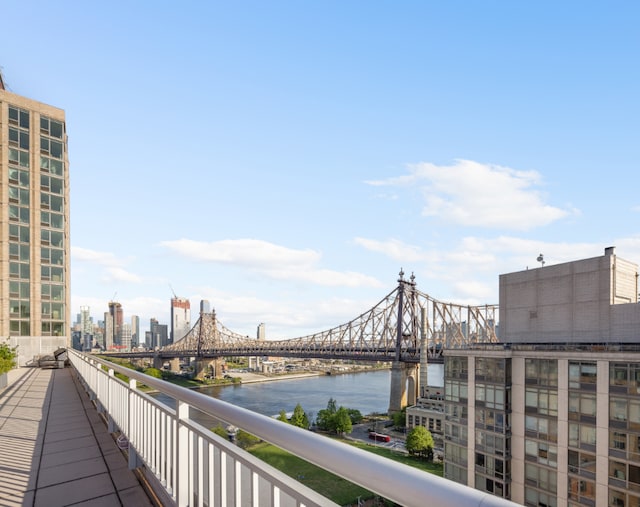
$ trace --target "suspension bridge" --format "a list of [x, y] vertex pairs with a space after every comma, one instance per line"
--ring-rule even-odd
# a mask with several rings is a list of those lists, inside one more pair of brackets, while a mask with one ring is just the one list
[[[398, 371], [392, 377], [392, 397], [400, 398], [399, 404], [405, 403], [407, 381], [414, 381], [409, 388], [411, 401], [418, 394], [420, 385], [426, 386], [427, 362], [442, 362], [443, 351], [464, 348], [477, 344], [498, 342], [496, 332], [498, 305], [472, 306], [441, 302], [418, 290], [413, 273], [407, 280], [401, 270], [397, 287], [372, 308], [346, 323], [328, 330], [297, 338], [281, 340], [254, 339], [229, 330], [217, 319], [215, 311], [202, 314], [186, 336], [174, 343], [152, 351], [136, 352], [117, 352], [109, 355], [132, 358], [153, 357], [157, 363], [185, 358], [193, 358], [202, 365], [195, 370], [203, 371], [218, 358], [238, 356], [260, 356], [332, 359], [392, 363], [392, 370]], [[423, 373], [417, 378], [420, 368]], [[212, 366], [213, 371], [220, 370]]]

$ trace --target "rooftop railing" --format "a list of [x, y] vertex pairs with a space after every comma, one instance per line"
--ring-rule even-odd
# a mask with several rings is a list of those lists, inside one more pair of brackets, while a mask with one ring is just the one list
[[[111, 433], [119, 432], [121, 441], [128, 444], [129, 468], [142, 468], [153, 477], [163, 496], [179, 506], [328, 506], [336, 504], [192, 420], [188, 415], [191, 407], [264, 440], [393, 502], [405, 506], [430, 504], [443, 507], [466, 506], [514, 506], [511, 502], [393, 461], [326, 437], [282, 422], [121, 366], [69, 349], [69, 359], [99, 410], [104, 411]], [[176, 400], [176, 408], [171, 408], [137, 389], [138, 381]], [[128, 383], [116, 378], [115, 371], [129, 377]]]

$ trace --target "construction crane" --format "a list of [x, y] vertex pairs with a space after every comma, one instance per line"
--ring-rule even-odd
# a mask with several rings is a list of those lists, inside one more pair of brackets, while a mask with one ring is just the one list
[[171, 284], [169, 284], [169, 286], [172, 292], [175, 299], [177, 299], [178, 298]]

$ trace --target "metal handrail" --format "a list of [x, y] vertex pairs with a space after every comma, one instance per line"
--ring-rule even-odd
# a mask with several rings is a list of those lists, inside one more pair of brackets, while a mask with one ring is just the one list
[[179, 403], [185, 404], [226, 423], [241, 429], [320, 467], [363, 487], [385, 498], [404, 506], [421, 505], [427, 500], [429, 504], [445, 507], [471, 506], [494, 507], [517, 505], [509, 501], [393, 461], [326, 437], [228, 403], [189, 389], [184, 388], [96, 357], [69, 350], [72, 365], [76, 359], [95, 362], [129, 377], [173, 398]]

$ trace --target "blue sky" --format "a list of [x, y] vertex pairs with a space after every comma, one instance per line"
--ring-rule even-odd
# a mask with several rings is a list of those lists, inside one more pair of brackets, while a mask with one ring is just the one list
[[171, 292], [190, 299], [194, 323], [200, 299], [208, 299], [225, 327], [254, 337], [258, 323], [265, 322], [268, 338], [293, 338], [339, 325], [369, 309], [395, 287], [400, 269], [415, 274], [418, 288], [439, 300], [467, 304], [498, 303], [498, 275], [539, 266], [536, 257], [543, 252], [547, 265], [600, 255], [611, 245], [625, 259], [640, 263], [640, 202], [637, 163], [640, 158], [640, 3], [630, 1], [500, 2], [243, 1], [233, 2], [50, 2], [26, 0], [3, 4], [0, 37], [0, 67], [9, 90], [66, 110], [71, 179], [72, 317], [86, 304], [99, 320], [112, 297], [122, 303], [126, 318], [139, 314], [143, 331], [152, 316], [168, 324]]

